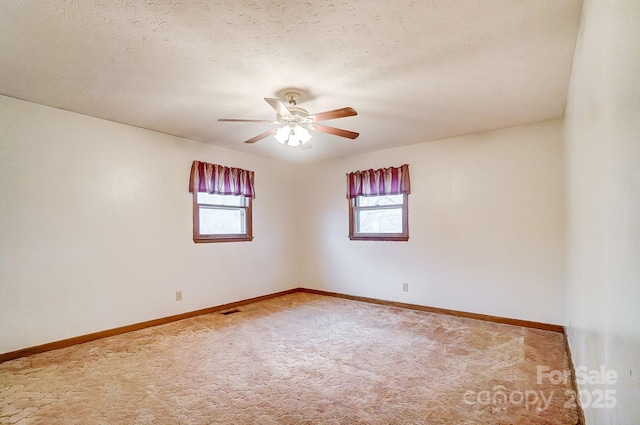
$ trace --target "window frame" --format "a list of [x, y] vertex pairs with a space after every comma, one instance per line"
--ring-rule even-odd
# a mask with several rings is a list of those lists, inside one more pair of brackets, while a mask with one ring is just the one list
[[[198, 202], [197, 196], [199, 192], [193, 192], [193, 239], [195, 243], [237, 242], [248, 241], [253, 241], [252, 228], [252, 197], [243, 197], [245, 204], [244, 206], [235, 206], [216, 204], [202, 203]], [[244, 210], [245, 218], [245, 233], [239, 234], [200, 234], [199, 226], [200, 222], [199, 218], [200, 208], [203, 205], [221, 209]], [[219, 195], [222, 196], [236, 196], [234, 195]]]
[[[396, 204], [389, 206], [376, 206], [358, 207], [357, 202], [358, 198], [365, 196], [359, 196], [349, 199], [348, 198], [349, 208], [349, 240], [356, 240], [383, 241], [408, 241], [409, 237], [408, 220], [408, 194], [402, 193], [403, 198], [402, 207], [402, 232], [398, 233], [356, 233], [357, 224], [358, 211], [363, 210], [397, 209], [400, 204]], [[383, 195], [375, 195], [378, 196], [385, 196]]]

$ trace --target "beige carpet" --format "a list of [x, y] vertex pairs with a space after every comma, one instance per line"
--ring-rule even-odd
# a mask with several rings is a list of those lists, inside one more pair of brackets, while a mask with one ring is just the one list
[[0, 364], [0, 424], [445, 424], [577, 424], [576, 408], [566, 407], [568, 384], [552, 385], [547, 378], [539, 385], [536, 366], [547, 366], [552, 370], [564, 370], [568, 367], [561, 334], [303, 293], [296, 293], [238, 308], [241, 312], [229, 315], [211, 314], [7, 362]]

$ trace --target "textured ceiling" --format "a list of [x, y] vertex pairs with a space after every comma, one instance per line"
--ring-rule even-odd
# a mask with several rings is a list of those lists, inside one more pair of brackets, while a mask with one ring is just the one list
[[[392, 0], [276, 1], [13, 0], [0, 2], [0, 94], [268, 157], [292, 161], [309, 161], [370, 151], [563, 117], [574, 48], [580, 20], [582, 0]], [[275, 96], [284, 88], [293, 86], [307, 90], [310, 98], [299, 105], [313, 113], [349, 106], [358, 110], [358, 116], [330, 121], [326, 124], [361, 133], [355, 141], [319, 133], [312, 138], [313, 149], [305, 150], [281, 146], [271, 137], [250, 146], [242, 142], [270, 128], [270, 124], [217, 122], [218, 118], [275, 119], [275, 112], [262, 98]]]

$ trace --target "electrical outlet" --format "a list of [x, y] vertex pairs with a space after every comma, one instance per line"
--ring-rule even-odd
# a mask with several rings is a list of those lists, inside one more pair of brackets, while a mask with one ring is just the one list
[[176, 301], [181, 301], [182, 299], [182, 290], [178, 290], [177, 292], [176, 290]]
[[404, 292], [408, 292], [408, 283], [402, 283], [402, 289]]

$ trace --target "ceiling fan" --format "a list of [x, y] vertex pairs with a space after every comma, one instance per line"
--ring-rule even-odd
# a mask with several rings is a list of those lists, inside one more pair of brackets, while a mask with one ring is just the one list
[[317, 122], [358, 115], [352, 107], [347, 107], [315, 114], [310, 114], [304, 109], [296, 105], [304, 94], [301, 90], [293, 89], [287, 89], [282, 92], [289, 105], [276, 98], [263, 98], [277, 113], [275, 121], [267, 120], [237, 119], [217, 119], [222, 122], [252, 122], [278, 124], [279, 127], [268, 130], [244, 142], [247, 143], [254, 143], [267, 137], [273, 135], [278, 142], [289, 146], [307, 148], [312, 147], [308, 143], [312, 136], [309, 130], [315, 131], [352, 139], [358, 138], [359, 133], [320, 124]]

